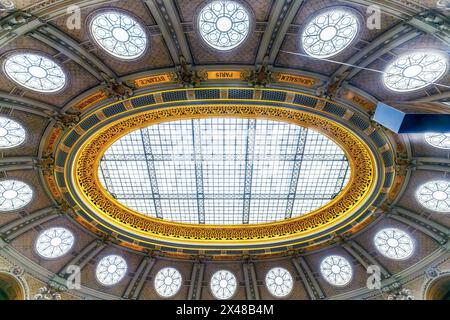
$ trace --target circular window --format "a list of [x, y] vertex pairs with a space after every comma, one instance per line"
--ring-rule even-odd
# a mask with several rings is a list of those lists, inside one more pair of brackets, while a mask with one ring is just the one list
[[122, 11], [114, 10], [109, 11], [103, 11], [95, 15], [90, 21], [90, 31], [92, 36], [96, 43], [108, 53], [118, 58], [128, 60], [135, 59], [143, 55], [147, 48], [148, 44], [148, 39], [144, 27], [128, 14]]
[[24, 128], [17, 122], [9, 118], [0, 116], [0, 149], [4, 149], [11, 148], [18, 146], [25, 141], [26, 133]]
[[246, 39], [249, 34], [250, 26], [250, 15], [248, 10], [240, 3], [233, 1], [213, 1], [207, 3], [199, 12], [197, 20], [197, 26], [203, 40], [210, 46], [215, 49], [222, 51], [233, 49], [238, 46]]
[[421, 205], [430, 210], [440, 212], [450, 212], [450, 183], [446, 181], [431, 181], [419, 187], [419, 188], [416, 194], [417, 199]]
[[321, 12], [312, 18], [306, 25], [302, 32], [301, 39], [301, 44], [305, 52], [312, 57], [323, 58], [334, 56], [349, 46], [356, 37], [359, 29], [359, 21], [356, 15], [352, 10], [344, 8], [332, 8]]
[[338, 286], [343, 286], [347, 285], [350, 281], [352, 277], [352, 268], [348, 260], [340, 256], [336, 255], [326, 257], [321, 263], [320, 268], [322, 274], [326, 281], [333, 285]]
[[438, 148], [445, 149], [450, 149], [450, 133], [426, 133], [425, 136], [425, 140], [431, 145]]
[[228, 299], [232, 297], [236, 291], [237, 287], [237, 282], [236, 278], [233, 273], [226, 270], [220, 270], [214, 273], [211, 279], [210, 287], [213, 294], [217, 299]]
[[396, 228], [387, 228], [380, 231], [375, 235], [374, 240], [375, 245], [378, 251], [385, 256], [392, 259], [399, 260], [405, 259], [411, 256], [414, 250], [414, 244], [412, 238], [408, 234], [401, 230]]
[[402, 55], [389, 64], [385, 70], [383, 78], [385, 84], [390, 90], [400, 92], [408, 92], [424, 88], [440, 79], [447, 72], [447, 57], [440, 53], [425, 51], [420, 52], [415, 52]]
[[121, 256], [115, 255], [110, 255], [101, 259], [97, 266], [96, 271], [96, 276], [98, 281], [103, 285], [108, 286], [116, 284], [124, 277], [127, 271], [127, 264], [125, 260]]
[[0, 211], [7, 211], [16, 210], [21, 208], [25, 206], [32, 200], [33, 192], [29, 185], [20, 181], [14, 180], [4, 180], [0, 182]]
[[283, 268], [277, 267], [268, 271], [265, 280], [266, 286], [269, 291], [273, 296], [278, 297], [283, 297], [288, 295], [292, 291], [293, 287], [293, 279], [289, 271]]
[[74, 243], [74, 237], [72, 233], [68, 230], [64, 228], [60, 227], [54, 227], [48, 229], [44, 231], [38, 236], [35, 247], [38, 254], [45, 258], [52, 259], [60, 257], [64, 255], [69, 252], [72, 247]]
[[4, 64], [5, 73], [16, 83], [28, 89], [39, 92], [48, 93], [60, 91], [66, 84], [66, 75], [60, 65], [51, 59], [39, 54], [33, 53], [19, 53], [9, 56], [6, 60]]
[[182, 284], [182, 277], [179, 271], [174, 268], [168, 267], [162, 269], [156, 274], [154, 282], [155, 289], [158, 294], [163, 297], [171, 297], [175, 295], [180, 289]]

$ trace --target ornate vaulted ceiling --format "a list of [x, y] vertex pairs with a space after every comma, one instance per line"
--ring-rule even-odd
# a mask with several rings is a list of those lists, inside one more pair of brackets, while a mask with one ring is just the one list
[[[412, 294], [416, 299], [433, 298], [430, 289], [449, 273], [450, 195], [449, 135], [395, 134], [371, 120], [378, 102], [418, 112], [449, 113], [448, 55], [450, 40], [448, 12], [433, 1], [387, 1], [351, 0], [343, 1], [235, 0], [229, 9], [223, 2], [175, 0], [90, 1], [18, 1], [8, 10], [9, 1], [0, 1], [0, 112], [0, 200], [0, 285], [12, 276], [18, 285], [10, 287], [11, 296], [24, 298], [107, 299], [369, 299], [401, 298]], [[379, 266], [382, 286], [375, 290], [366, 287], [368, 266]], [[81, 269], [81, 288], [66, 288], [72, 266]], [[380, 9], [380, 26], [370, 25], [376, 8]], [[221, 21], [214, 5], [229, 12]]]

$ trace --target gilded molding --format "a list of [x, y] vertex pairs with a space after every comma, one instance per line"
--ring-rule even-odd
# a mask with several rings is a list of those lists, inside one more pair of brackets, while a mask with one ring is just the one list
[[[369, 209], [377, 201], [384, 201], [393, 181], [385, 182], [385, 175], [395, 176], [395, 172], [387, 173], [384, 165], [377, 146], [363, 131], [347, 125], [353, 119], [331, 114], [326, 108], [329, 101], [290, 90], [213, 87], [209, 88], [180, 89], [152, 92], [109, 104], [83, 116], [79, 124], [84, 126], [85, 132], [81, 135], [73, 128], [67, 131], [55, 151], [57, 164], [66, 168], [65, 172], [54, 171], [54, 175], [47, 175], [46, 180], [55, 197], [79, 207], [76, 220], [89, 229], [118, 235], [118, 242], [137, 250], [147, 248], [164, 252], [167, 247], [175, 248], [180, 255], [195, 251], [207, 253], [211, 250], [220, 255], [229, 255], [235, 250], [248, 250], [256, 255], [278, 254], [282, 248], [294, 250], [316, 248], [343, 233], [355, 233], [374, 219]], [[291, 219], [265, 224], [238, 226], [200, 225], [177, 223], [147, 216], [123, 206], [105, 191], [98, 179], [98, 166], [102, 155], [114, 141], [134, 130], [154, 124], [176, 120], [207, 117], [261, 118], [292, 123], [319, 131], [335, 141], [345, 152], [352, 168], [350, 182], [338, 196], [326, 205], [308, 214]], [[250, 99], [230, 99], [231, 90], [251, 91]], [[194, 98], [202, 95], [202, 90], [208, 95], [218, 95], [215, 100]], [[317, 99], [309, 106], [297, 104], [302, 99]], [[97, 120], [89, 126], [82, 121], [97, 114]], [[126, 107], [112, 113], [104, 111], [121, 105]], [[267, 97], [281, 97], [281, 101], [270, 101]], [[150, 101], [145, 105], [136, 105], [136, 101], [144, 101]], [[384, 150], [395, 155], [387, 143]], [[170, 98], [178, 97], [184, 93], [186, 99]], [[318, 110], [317, 105], [323, 106]]]

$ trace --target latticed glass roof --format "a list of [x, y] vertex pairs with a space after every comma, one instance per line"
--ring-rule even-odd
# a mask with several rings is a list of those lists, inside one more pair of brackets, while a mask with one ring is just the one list
[[104, 153], [99, 168], [99, 176], [103, 185], [119, 202], [143, 214], [172, 221], [201, 224], [239, 224], [272, 222], [302, 215], [320, 207], [331, 200], [345, 187], [350, 175], [349, 163], [343, 151], [332, 140], [313, 130], [286, 123], [266, 120], [223, 118], [210, 118], [173, 121], [150, 126], [130, 133], [117, 141]]

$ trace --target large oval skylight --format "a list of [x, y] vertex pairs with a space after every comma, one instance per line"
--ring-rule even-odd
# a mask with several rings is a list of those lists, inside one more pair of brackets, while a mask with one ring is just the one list
[[17, 122], [9, 118], [0, 116], [0, 149], [4, 149], [11, 148], [18, 146], [25, 141], [26, 133], [24, 128]]
[[54, 61], [42, 55], [34, 53], [20, 53], [9, 56], [6, 60], [4, 64], [5, 73], [15, 82], [24, 87], [35, 91], [47, 93], [56, 92], [64, 88], [66, 84], [66, 75], [60, 66]]
[[4, 180], [0, 182], [0, 211], [10, 211], [19, 209], [27, 205], [31, 201], [33, 194], [33, 192], [29, 185], [21, 181], [15, 180]]
[[144, 53], [147, 48], [148, 39], [144, 27], [129, 15], [122, 11], [114, 10], [109, 11], [103, 11], [93, 17], [90, 23], [90, 29], [92, 37], [97, 43], [101, 47], [107, 52], [115, 57], [129, 60], [138, 58]]
[[201, 36], [206, 43], [215, 49], [223, 51], [232, 49], [240, 45], [248, 36], [250, 28], [250, 15], [247, 9], [240, 3], [233, 1], [213, 1], [207, 3], [200, 11], [197, 20], [197, 26]]
[[345, 8], [333, 8], [321, 12], [315, 16], [307, 23], [302, 32], [301, 39], [301, 43], [304, 50], [308, 55], [319, 58], [327, 58], [335, 55], [342, 51], [350, 45], [358, 33], [359, 27], [359, 20], [353, 11]]
[[391, 90], [398, 92], [405, 92], [412, 91], [424, 88], [432, 84], [440, 79], [446, 73], [448, 64], [447, 57], [443, 54], [431, 51], [415, 51], [400, 56], [387, 66], [384, 73], [383, 78], [385, 85]]
[[288, 123], [266, 120], [223, 118], [210, 118], [175, 121], [157, 124], [132, 132], [115, 142], [105, 153], [100, 161], [99, 176], [102, 184], [109, 193], [122, 204], [143, 214], [171, 221], [199, 224], [233, 224], [262, 223], [278, 221], [308, 213], [324, 205], [340, 193], [349, 180], [350, 168], [343, 150], [331, 140], [318, 132]]

